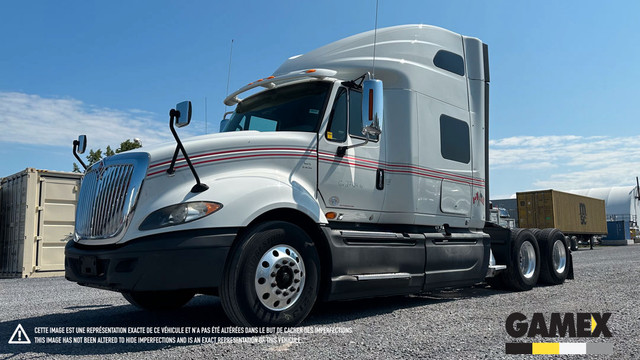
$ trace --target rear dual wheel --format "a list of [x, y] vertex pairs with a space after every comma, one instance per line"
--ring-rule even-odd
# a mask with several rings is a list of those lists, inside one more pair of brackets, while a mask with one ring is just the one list
[[316, 300], [319, 288], [320, 260], [313, 242], [303, 229], [293, 224], [280, 221], [271, 221], [258, 225], [245, 234], [232, 249], [224, 271], [220, 295], [224, 311], [233, 323], [242, 326], [295, 326], [304, 320], [311, 310]]
[[536, 238], [530, 230], [526, 229], [513, 229], [511, 232], [511, 246], [508, 253], [507, 268], [495, 277], [488, 279], [490, 285], [497, 288], [506, 288], [516, 291], [524, 291], [532, 289], [536, 284], [540, 275], [540, 251]]
[[557, 229], [549, 228], [541, 231], [538, 235], [540, 251], [543, 260], [541, 269], [540, 280], [543, 283], [554, 285], [563, 283], [567, 277], [569, 270], [569, 249], [564, 235]]

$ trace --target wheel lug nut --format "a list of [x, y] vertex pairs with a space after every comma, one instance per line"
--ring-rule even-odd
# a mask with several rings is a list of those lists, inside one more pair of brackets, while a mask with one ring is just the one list
[[283, 294], [284, 297], [285, 295], [285, 297], [289, 295], [289, 293], [285, 291]]
[[282, 263], [284, 265], [288, 264], [288, 261], [287, 260], [283, 260]]
[[272, 283], [271, 286], [272, 287], [276, 287], [276, 283]]
[[275, 277], [276, 276], [275, 272], [272, 272], [271, 275], [271, 277]]
[[275, 268], [278, 269], [282, 266], [279, 264], [275, 264]]
[[277, 290], [274, 292], [278, 295], [280, 295], [282, 293], [281, 290]]
[[289, 290], [292, 292], [294, 292], [296, 290], [295, 287], [292, 286]]

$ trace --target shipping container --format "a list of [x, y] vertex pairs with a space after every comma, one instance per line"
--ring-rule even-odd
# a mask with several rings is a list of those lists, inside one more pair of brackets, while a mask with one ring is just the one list
[[82, 175], [77, 173], [49, 171], [28, 168], [23, 171], [2, 179], [0, 183], [0, 277], [30, 277], [36, 275], [45, 275], [64, 270], [64, 246], [74, 232], [75, 212], [79, 187]]
[[621, 220], [615, 221], [608, 221], [607, 224], [608, 235], [602, 241], [613, 240], [625, 240], [631, 238], [631, 230], [627, 221]]
[[557, 228], [567, 235], [607, 235], [607, 226], [604, 200], [552, 190], [541, 190], [543, 191], [521, 192], [516, 194], [517, 199], [519, 226], [523, 228]]

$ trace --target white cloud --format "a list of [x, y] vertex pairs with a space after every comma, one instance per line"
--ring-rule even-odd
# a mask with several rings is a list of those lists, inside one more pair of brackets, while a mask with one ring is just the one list
[[167, 125], [164, 121], [158, 121], [164, 118], [150, 112], [136, 109], [126, 110], [119, 110], [88, 105], [79, 100], [71, 98], [47, 98], [36, 95], [14, 92], [0, 92], [0, 114], [2, 114], [3, 130], [0, 134], [0, 143], [18, 143], [36, 145], [46, 145], [70, 147], [73, 140], [80, 134], [87, 134], [89, 148], [104, 148], [107, 144], [116, 147], [123, 141], [130, 138], [140, 138], [144, 145], [168, 141], [173, 139]]
[[521, 136], [490, 140], [490, 165], [492, 171], [502, 174], [509, 173], [513, 178], [523, 177], [515, 180], [519, 185], [532, 188], [565, 190], [587, 188], [618, 186], [631, 184], [640, 173], [640, 134], [616, 137], [608, 136], [569, 136]]

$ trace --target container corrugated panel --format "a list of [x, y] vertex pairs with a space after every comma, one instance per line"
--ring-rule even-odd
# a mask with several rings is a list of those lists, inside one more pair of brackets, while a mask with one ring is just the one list
[[557, 191], [553, 191], [553, 202], [556, 226], [566, 232], [576, 234], [607, 234], [606, 213], [604, 200], [571, 194]]
[[64, 270], [64, 245], [73, 231], [76, 204], [81, 174], [40, 170], [30, 168], [5, 178], [1, 182], [0, 213], [0, 277], [28, 277], [37, 272], [56, 271]]
[[551, 191], [542, 191], [538, 192], [516, 193], [517, 201], [519, 222], [519, 226], [523, 228], [545, 228], [554, 227], [552, 197]]
[[605, 206], [604, 200], [566, 193], [554, 190], [538, 191], [517, 193], [519, 225], [524, 228], [546, 228], [555, 227], [568, 234], [607, 234]]
[[0, 260], [0, 276], [5, 277], [21, 277], [23, 272], [24, 252], [25, 238], [27, 235], [25, 232], [27, 202], [28, 184], [29, 177], [28, 170], [4, 178], [2, 184], [2, 203], [1, 207], [2, 227], [0, 230], [2, 237], [2, 256]]

